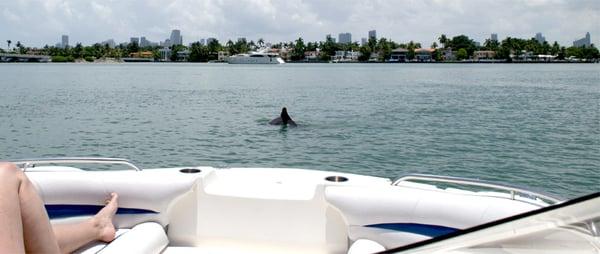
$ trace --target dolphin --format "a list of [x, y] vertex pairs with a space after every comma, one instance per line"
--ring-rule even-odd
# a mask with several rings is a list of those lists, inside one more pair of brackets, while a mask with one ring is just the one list
[[287, 111], [288, 110], [284, 107], [283, 106], [280, 116], [274, 119], [269, 122], [270, 125], [284, 125], [284, 126], [288, 125], [294, 127], [298, 126], [297, 125], [291, 118], [288, 114]]

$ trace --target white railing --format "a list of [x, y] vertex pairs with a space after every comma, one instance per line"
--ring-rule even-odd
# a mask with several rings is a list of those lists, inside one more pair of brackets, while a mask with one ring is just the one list
[[564, 201], [563, 199], [543, 192], [530, 190], [523, 187], [515, 186], [513, 185], [501, 184], [488, 181], [466, 178], [433, 175], [421, 174], [409, 174], [401, 177], [395, 180], [391, 185], [398, 185], [402, 182], [421, 182], [430, 183], [435, 182], [477, 187], [503, 191], [510, 193], [510, 199], [515, 199], [518, 194], [525, 194], [520, 196], [535, 200], [541, 200], [550, 204], [555, 204]]
[[20, 166], [25, 172], [28, 168], [32, 168], [40, 164], [110, 164], [125, 165], [137, 171], [141, 171], [141, 169], [135, 165], [130, 161], [126, 159], [118, 158], [87, 157], [61, 157], [59, 158], [52, 158], [32, 159], [28, 159], [16, 160], [10, 161]]

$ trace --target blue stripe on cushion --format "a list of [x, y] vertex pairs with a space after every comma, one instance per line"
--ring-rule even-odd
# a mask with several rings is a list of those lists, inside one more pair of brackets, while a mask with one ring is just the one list
[[416, 234], [432, 237], [436, 237], [455, 232], [459, 230], [459, 229], [448, 227], [436, 225], [423, 224], [413, 223], [385, 223], [383, 224], [378, 224], [366, 225], [365, 227], [379, 228], [384, 229], [406, 232]]
[[[70, 217], [79, 216], [91, 216], [96, 214], [100, 210], [105, 206], [99, 205], [74, 205], [54, 204], [52, 205], [45, 205], [46, 210], [50, 219], [54, 219]], [[157, 214], [157, 212], [151, 210], [132, 208], [118, 208], [117, 214]]]

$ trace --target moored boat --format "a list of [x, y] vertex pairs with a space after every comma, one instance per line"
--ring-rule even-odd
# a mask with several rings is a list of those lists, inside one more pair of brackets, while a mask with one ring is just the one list
[[227, 62], [230, 64], [282, 64], [286, 62], [277, 54], [275, 53], [253, 52], [250, 52], [252, 53], [239, 54], [228, 57]]

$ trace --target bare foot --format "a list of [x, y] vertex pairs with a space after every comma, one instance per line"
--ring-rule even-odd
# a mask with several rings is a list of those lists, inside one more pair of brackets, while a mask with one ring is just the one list
[[112, 241], [115, 237], [115, 233], [116, 231], [114, 226], [112, 220], [117, 211], [118, 207], [118, 195], [115, 193], [111, 193], [111, 198], [107, 202], [106, 206], [99, 211], [92, 219], [94, 226], [97, 230], [98, 234], [98, 240], [106, 242]]

